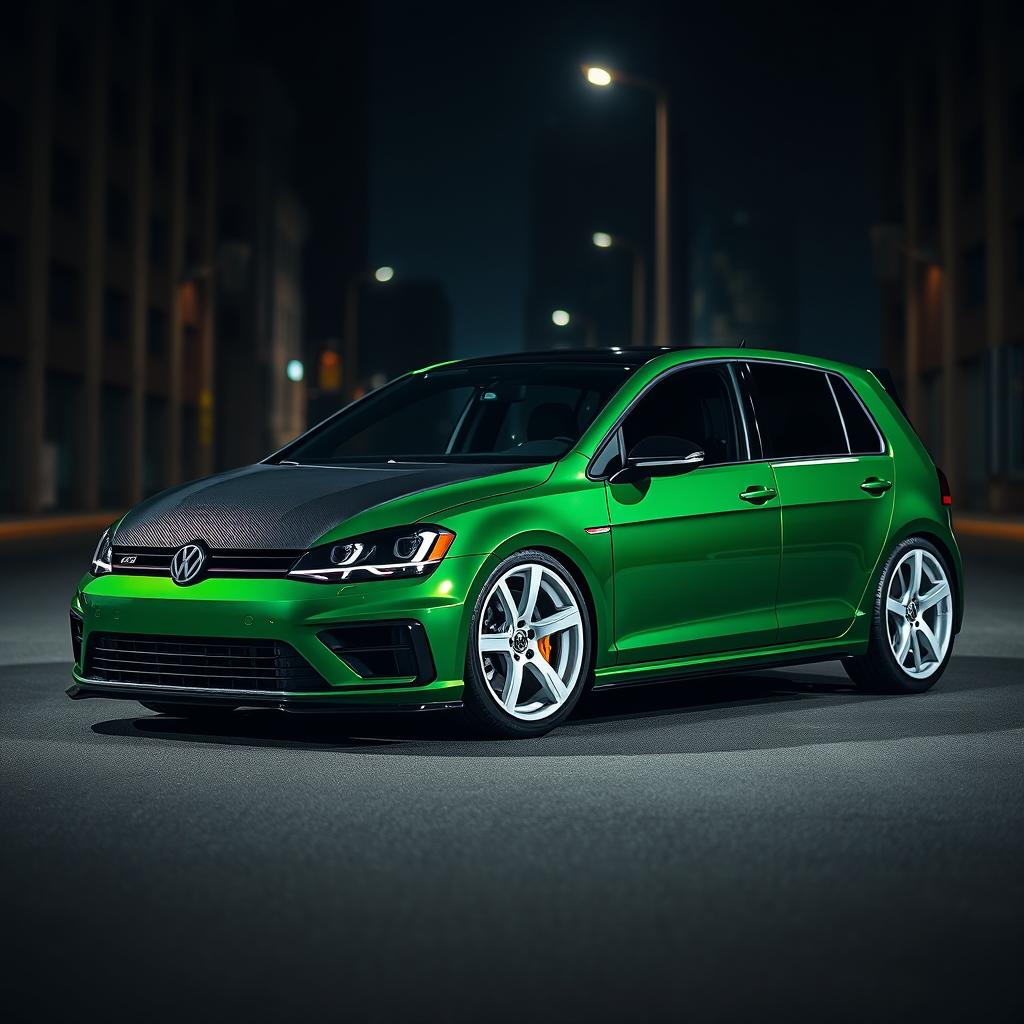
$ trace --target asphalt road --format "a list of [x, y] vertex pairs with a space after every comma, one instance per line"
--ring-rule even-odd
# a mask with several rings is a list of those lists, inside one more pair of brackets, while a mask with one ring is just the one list
[[200, 731], [127, 702], [67, 700], [66, 602], [90, 544], [0, 550], [0, 878], [5, 1006], [24, 1019], [262, 1019], [441, 1020], [1023, 1019], [1020, 973], [1024, 936], [1024, 546], [966, 546], [969, 576], [968, 615], [951, 667], [935, 691], [916, 697], [861, 697], [831, 665], [634, 689], [596, 697], [587, 714], [540, 741], [468, 742], [447, 715], [346, 721], [250, 712]]

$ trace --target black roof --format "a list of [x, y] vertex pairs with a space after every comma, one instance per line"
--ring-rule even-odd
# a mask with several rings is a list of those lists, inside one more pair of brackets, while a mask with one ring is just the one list
[[667, 347], [640, 347], [624, 346], [619, 348], [594, 348], [527, 351], [463, 359], [458, 361], [458, 365], [471, 366], [517, 363], [556, 363], [577, 362], [602, 364], [627, 362], [641, 364], [674, 349]]

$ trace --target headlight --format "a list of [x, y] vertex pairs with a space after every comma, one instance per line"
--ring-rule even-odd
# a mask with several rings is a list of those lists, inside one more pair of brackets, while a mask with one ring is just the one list
[[305, 553], [289, 573], [291, 577], [313, 582], [335, 583], [342, 581], [358, 581], [410, 577], [426, 577], [437, 567], [455, 539], [454, 532], [435, 526], [421, 526], [385, 531], [320, 546]]
[[111, 561], [112, 557], [112, 548], [110, 532], [108, 528], [102, 535], [94, 553], [90, 570], [93, 576], [98, 576], [112, 573]]

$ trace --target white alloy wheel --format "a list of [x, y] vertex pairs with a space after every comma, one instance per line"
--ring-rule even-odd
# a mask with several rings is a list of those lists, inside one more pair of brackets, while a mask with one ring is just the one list
[[885, 618], [890, 648], [901, 670], [914, 679], [927, 679], [942, 665], [951, 641], [953, 630], [952, 590], [941, 560], [924, 548], [912, 548], [902, 556], [891, 576], [885, 606]]
[[484, 602], [477, 638], [477, 655], [490, 697], [508, 714], [524, 722], [538, 721], [555, 714], [566, 702], [580, 683], [584, 667], [584, 633], [583, 612], [572, 590], [558, 572], [546, 565], [528, 562], [513, 567], [494, 583]]

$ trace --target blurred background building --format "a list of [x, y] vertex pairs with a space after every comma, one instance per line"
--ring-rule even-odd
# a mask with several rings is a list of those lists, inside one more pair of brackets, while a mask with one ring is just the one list
[[[297, 0], [287, 13], [238, 0], [43, 0], [7, 6], [0, 48], [0, 419], [8, 455], [0, 460], [0, 516], [121, 509], [166, 485], [258, 459], [349, 399], [406, 370], [445, 359], [519, 349], [651, 343], [655, 335], [655, 96], [668, 97], [672, 343], [748, 343], [891, 367], [916, 425], [952, 479], [961, 508], [1024, 513], [1024, 7], [1005, 0], [874, 3], [856, 18], [804, 0], [783, 8], [746, 1], [733, 6], [575, 0], [520, 5], [515, 22], [494, 33], [494, 12], [469, 2], [323, 5]], [[580, 70], [593, 60], [628, 73], [611, 88], [594, 88]]]
[[731, 345], [743, 342], [750, 347], [795, 350], [798, 337], [796, 295], [795, 241], [792, 226], [782, 219], [743, 207], [722, 211], [707, 207], [695, 229], [692, 262], [692, 336], [698, 344]]
[[1024, 4], [993, 0], [979, 5], [956, 4], [914, 9], [900, 24], [884, 69], [883, 223], [875, 229], [876, 253], [883, 282], [882, 357], [897, 377], [911, 418], [953, 485], [958, 502], [967, 507], [990, 512], [1024, 512], [1024, 60]]
[[[7, 454], [0, 462], [0, 510], [7, 514], [71, 510], [119, 509], [174, 483], [261, 457], [304, 429], [306, 422], [305, 364], [316, 357], [322, 343], [305, 332], [304, 249], [309, 231], [308, 216], [292, 185], [294, 112], [275, 69], [237, 40], [233, 4], [97, 3], [48, 2], [12, 7], [6, 12], [0, 78], [0, 111], [6, 147], [0, 167], [0, 407]], [[340, 287], [331, 298], [335, 326], [341, 320]]]

